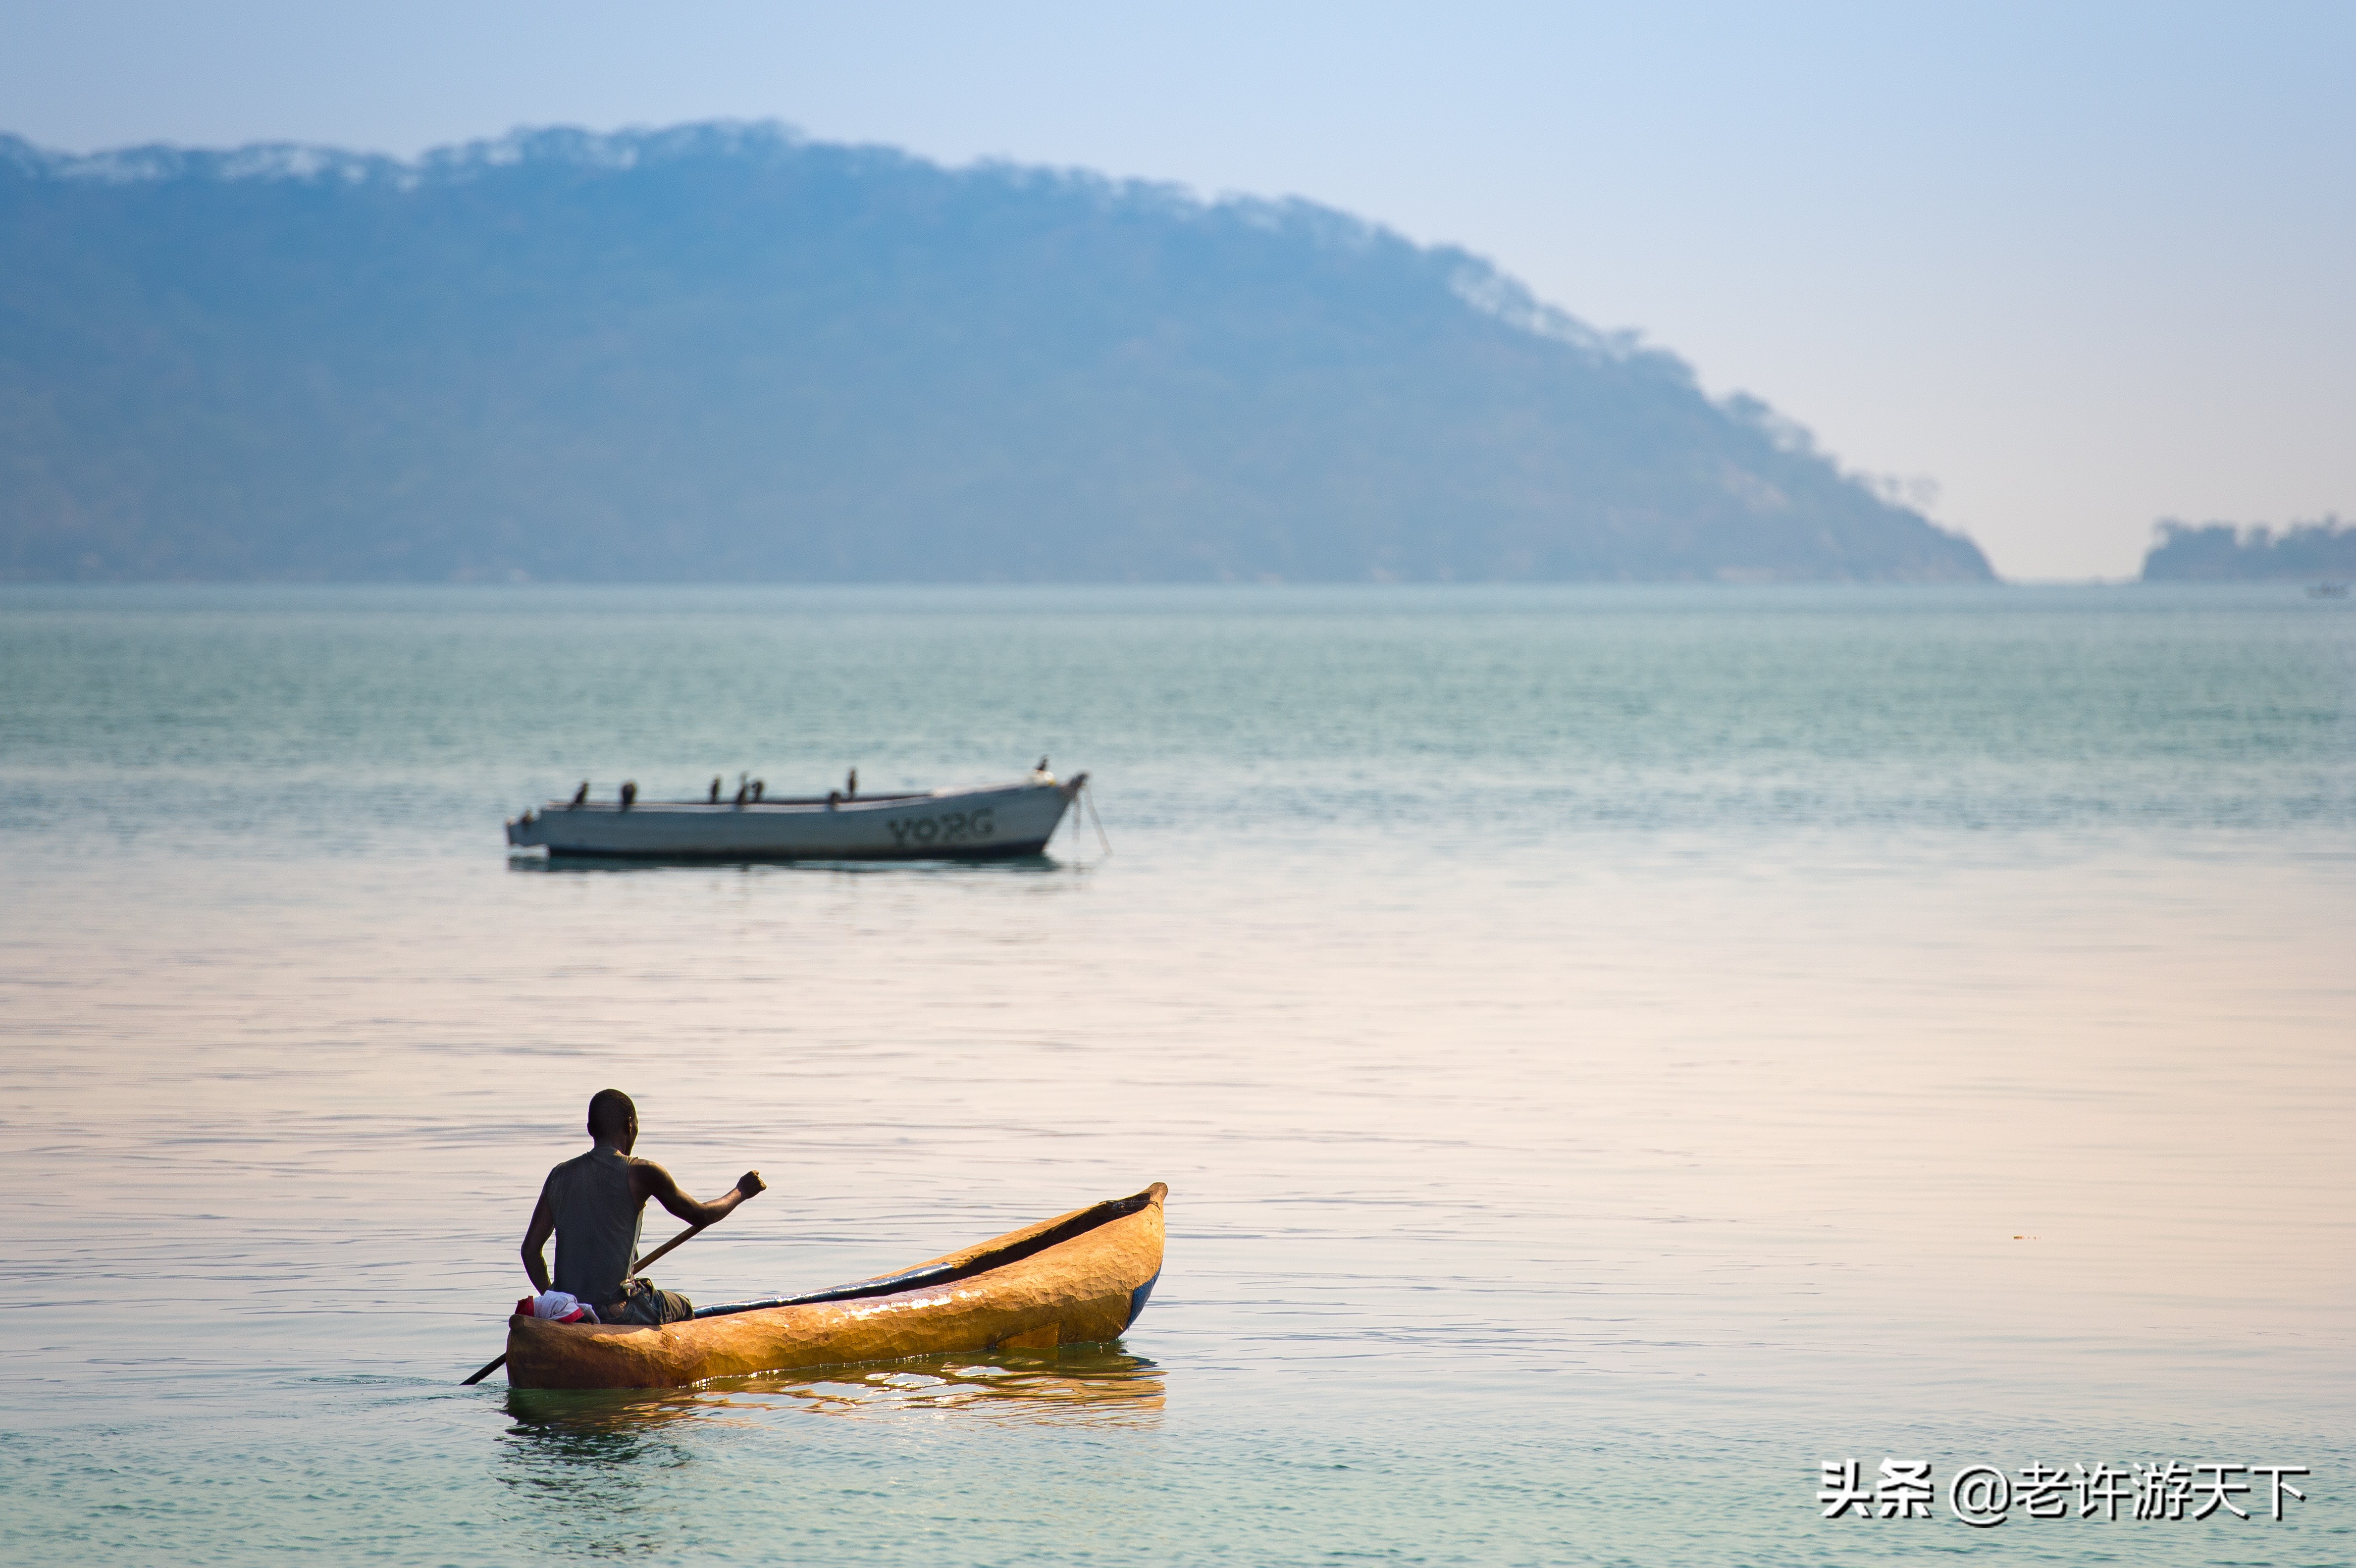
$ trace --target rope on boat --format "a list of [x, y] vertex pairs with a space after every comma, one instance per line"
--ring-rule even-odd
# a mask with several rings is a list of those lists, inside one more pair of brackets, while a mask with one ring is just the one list
[[1079, 789], [1072, 812], [1074, 836], [1080, 836], [1082, 807], [1096, 828], [1104, 856], [1108, 858], [1113, 852], [1095, 804], [1092, 781], [1084, 781]]

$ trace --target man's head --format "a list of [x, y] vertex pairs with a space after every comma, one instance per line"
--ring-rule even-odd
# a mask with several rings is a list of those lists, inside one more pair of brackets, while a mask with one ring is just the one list
[[618, 1090], [606, 1089], [597, 1092], [589, 1102], [586, 1129], [593, 1140], [601, 1144], [610, 1144], [627, 1154], [633, 1146], [638, 1128], [635, 1107], [628, 1096]]

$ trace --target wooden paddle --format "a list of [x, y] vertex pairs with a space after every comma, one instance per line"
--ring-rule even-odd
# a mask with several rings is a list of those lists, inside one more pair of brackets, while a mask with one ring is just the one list
[[[691, 1225], [669, 1241], [633, 1262], [626, 1276], [637, 1274], [708, 1227], [704, 1225]], [[508, 1357], [503, 1353], [498, 1357], [463, 1380], [462, 1386], [472, 1386], [478, 1383], [505, 1363]]]

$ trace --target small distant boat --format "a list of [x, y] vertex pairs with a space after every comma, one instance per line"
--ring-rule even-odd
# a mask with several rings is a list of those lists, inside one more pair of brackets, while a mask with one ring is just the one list
[[1157, 1182], [1142, 1192], [1058, 1216], [894, 1273], [810, 1294], [704, 1307], [690, 1320], [659, 1326], [558, 1323], [522, 1316], [510, 1317], [506, 1362], [510, 1387], [596, 1389], [680, 1387], [712, 1378], [945, 1353], [1044, 1348], [1113, 1341], [1141, 1314], [1163, 1267], [1165, 1185]]
[[2307, 590], [2308, 596], [2316, 598], [2346, 598], [2350, 596], [2351, 585], [2343, 582], [2320, 582], [2310, 585]]
[[637, 800], [629, 785], [617, 800], [554, 800], [506, 823], [507, 843], [515, 847], [544, 847], [553, 855], [666, 859], [889, 860], [1000, 858], [1040, 854], [1088, 779], [1085, 772], [1061, 781], [1043, 767], [1021, 781], [912, 792], [791, 798], [744, 798], [664, 801]]

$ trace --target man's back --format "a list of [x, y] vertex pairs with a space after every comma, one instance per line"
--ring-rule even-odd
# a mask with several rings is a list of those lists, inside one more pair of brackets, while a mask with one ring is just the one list
[[[650, 1197], [697, 1230], [717, 1222], [750, 1197], [766, 1188], [757, 1170], [745, 1172], [734, 1189], [708, 1204], [686, 1195], [661, 1165], [631, 1156], [639, 1131], [635, 1105], [620, 1090], [600, 1090], [591, 1101], [585, 1126], [595, 1145], [591, 1152], [553, 1167], [546, 1180], [523, 1240], [519, 1256], [536, 1291], [546, 1292], [552, 1285], [542, 1251], [552, 1233], [559, 1242], [553, 1286], [604, 1314], [622, 1302], [638, 1251], [643, 1206]], [[692, 1315], [688, 1298], [641, 1281], [632, 1284], [622, 1321], [659, 1325]]]
[[638, 1250], [644, 1199], [633, 1195], [632, 1160], [611, 1147], [602, 1145], [551, 1169], [542, 1195], [555, 1225], [556, 1251], [553, 1287], [602, 1308], [616, 1300]]

